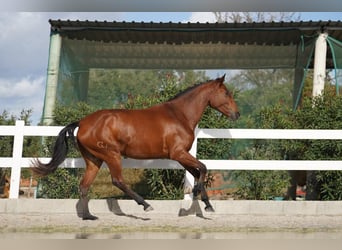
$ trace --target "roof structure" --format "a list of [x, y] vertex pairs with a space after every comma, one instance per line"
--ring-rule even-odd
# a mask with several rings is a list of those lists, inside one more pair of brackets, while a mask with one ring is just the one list
[[[53, 109], [58, 96], [67, 96], [71, 100], [86, 101], [89, 84], [89, 73], [91, 69], [140, 69], [199, 70], [218, 69], [222, 70], [241, 69], [294, 69], [294, 106], [297, 105], [305, 76], [305, 69], [319, 62], [319, 67], [315, 66], [314, 79], [314, 86], [318, 86], [317, 94], [324, 87], [325, 69], [337, 67], [342, 68], [342, 21], [237, 23], [152, 23], [92, 21], [49, 20], [51, 27], [50, 50], [43, 118], [44, 124], [50, 124], [53, 119]], [[312, 59], [315, 52], [315, 63]], [[334, 49], [329, 48], [334, 45]]]
[[[298, 64], [298, 53], [299, 49], [306, 46], [321, 32], [327, 32], [332, 38], [342, 41], [342, 21], [292, 22], [233, 23], [151, 23], [91, 21], [50, 20], [51, 32], [61, 34], [63, 41], [63, 46], [69, 55], [73, 55], [73, 64], [77, 65], [76, 70], [87, 68], [106, 68], [167, 69], [239, 69], [262, 68], [295, 68]], [[327, 60], [327, 68], [333, 68], [332, 54], [328, 49]]]

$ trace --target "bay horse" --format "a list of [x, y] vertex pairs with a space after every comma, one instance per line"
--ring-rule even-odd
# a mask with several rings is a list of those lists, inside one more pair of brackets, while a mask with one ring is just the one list
[[[80, 201], [83, 208], [83, 219], [93, 220], [98, 218], [89, 212], [87, 195], [90, 186], [94, 180], [103, 162], [107, 164], [110, 172], [113, 184], [133, 199], [147, 211], [154, 210], [143, 198], [129, 188], [125, 183], [122, 176], [121, 160], [123, 156], [138, 159], [154, 159], [158, 158], [171, 159], [177, 161], [188, 171], [193, 175], [196, 181], [193, 191], [195, 198], [200, 192], [206, 211], [215, 212], [210, 203], [204, 186], [204, 182], [207, 171], [206, 166], [189, 153], [191, 147], [194, 140], [194, 131], [205, 109], [209, 106], [217, 110], [232, 120], [238, 119], [240, 115], [232, 94], [223, 83], [225, 76], [223, 77], [193, 86], [178, 94], [173, 98], [163, 103], [155, 105], [149, 108], [134, 110], [120, 109], [100, 110], [93, 113], [76, 122], [70, 124], [61, 130], [56, 140], [51, 160], [45, 164], [36, 159], [31, 168], [34, 173], [39, 176], [45, 176], [55, 171], [60, 164], [65, 160], [68, 150], [67, 139], [71, 139], [76, 142], [79, 150], [86, 163], [86, 170], [80, 184]], [[78, 131], [75, 138], [74, 131], [78, 126]]]

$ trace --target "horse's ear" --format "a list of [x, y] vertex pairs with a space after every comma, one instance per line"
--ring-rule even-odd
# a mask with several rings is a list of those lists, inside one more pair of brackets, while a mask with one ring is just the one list
[[216, 81], [218, 81], [222, 83], [223, 83], [225, 79], [225, 75], [227, 74], [225, 74], [221, 77], [216, 79]]

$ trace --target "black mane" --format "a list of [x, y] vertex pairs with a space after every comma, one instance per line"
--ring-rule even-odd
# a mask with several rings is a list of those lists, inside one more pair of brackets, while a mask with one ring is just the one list
[[206, 82], [199, 83], [189, 87], [175, 95], [175, 96], [169, 99], [168, 101], [171, 101], [186, 94], [196, 88], [200, 86], [209, 82], [210, 81], [206, 81]]

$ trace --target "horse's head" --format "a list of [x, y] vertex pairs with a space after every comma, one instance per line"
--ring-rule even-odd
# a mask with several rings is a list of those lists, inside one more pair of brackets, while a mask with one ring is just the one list
[[209, 104], [211, 107], [217, 110], [226, 116], [233, 120], [237, 120], [238, 119], [240, 115], [238, 107], [234, 99], [232, 94], [226, 87], [223, 82], [224, 82], [225, 74], [223, 77], [215, 79], [213, 84], [217, 86], [216, 90], [212, 91], [212, 94], [210, 95]]

